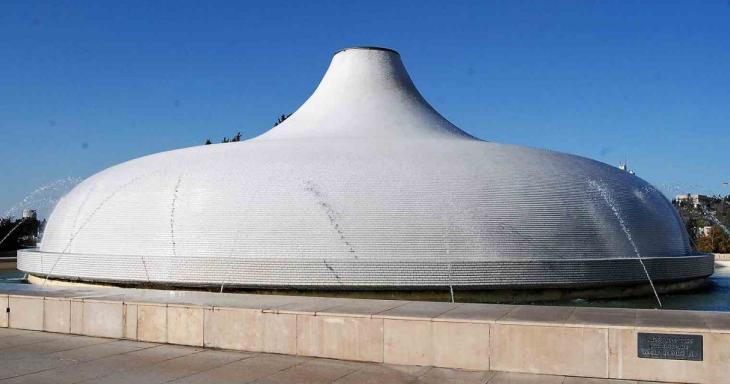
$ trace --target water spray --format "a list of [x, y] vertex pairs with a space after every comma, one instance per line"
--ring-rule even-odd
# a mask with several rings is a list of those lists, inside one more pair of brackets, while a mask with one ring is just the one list
[[[452, 281], [452, 263], [450, 259], [450, 249], [448, 239], [448, 233], [444, 233], [442, 236], [442, 240], [446, 251], [446, 259], [448, 263], [447, 274], [447, 281], [450, 292], [451, 303], [455, 302], [453, 286]], [[447, 228], [447, 232], [451, 231], [450, 230], [450, 225], [448, 230]]]
[[41, 215], [41, 210], [48, 208], [52, 208], [65, 194], [82, 181], [82, 179], [77, 177], [67, 177], [58, 179], [37, 188], [24, 197], [23, 199], [12, 206], [5, 212], [4, 216], [9, 216], [14, 212], [20, 212], [23, 208], [33, 206]]
[[633, 249], [633, 250], [641, 265], [654, 294], [660, 309], [662, 308], [662, 303], [645, 264], [629, 230], [614, 203], [606, 188], [595, 181], [589, 179], [588, 181], [589, 185], [598, 191], [607, 204], [618, 221], [621, 228]]
[[25, 222], [27, 218], [26, 219], [25, 217], [21, 219], [19, 223], [10, 230], [0, 241], [0, 245], [2, 245], [7, 238], [18, 228]]

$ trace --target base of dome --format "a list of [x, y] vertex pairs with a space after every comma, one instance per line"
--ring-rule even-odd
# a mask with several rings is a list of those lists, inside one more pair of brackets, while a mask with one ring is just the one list
[[[455, 288], [454, 301], [464, 303], [491, 303], [508, 304], [562, 302], [579, 299], [610, 299], [653, 296], [652, 287], [647, 283], [645, 284], [595, 287], [591, 288], [555, 288], [533, 289], [473, 289], [467, 290]], [[426, 290], [339, 290], [297, 289], [266, 289], [242, 288], [223, 286], [225, 293], [234, 293], [319, 297], [330, 297], [360, 299], [424, 301], [434, 301], [447, 302], [452, 300], [449, 288]], [[124, 284], [50, 278], [46, 280], [43, 276], [28, 275], [28, 283], [38, 285], [45, 285], [54, 287], [133, 288], [168, 290], [209, 291], [220, 292], [221, 286], [177, 286], [166, 284], [144, 283], [128, 283]], [[697, 278], [695, 279], [672, 282], [656, 282], [655, 287], [660, 295], [671, 293], [702, 290], [710, 286], [708, 278]]]
[[[459, 291], [501, 289], [593, 288], [597, 287], [641, 285], [647, 282], [646, 273], [637, 258], [592, 259], [454, 261], [450, 262], [423, 260], [337, 260], [232, 258], [225, 260], [213, 257], [176, 257], [70, 254], [43, 252], [34, 249], [18, 251], [18, 269], [32, 275], [64, 280], [133, 286], [196, 287], [201, 288], [221, 287], [248, 289], [264, 289], [382, 291], [427, 290], [439, 291], [451, 287]], [[686, 256], [644, 258], [643, 262], [655, 283], [684, 281], [707, 277], [714, 272], [714, 257], [711, 253]]]

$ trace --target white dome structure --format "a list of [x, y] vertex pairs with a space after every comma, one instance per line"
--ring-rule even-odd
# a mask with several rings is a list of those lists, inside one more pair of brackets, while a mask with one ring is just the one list
[[382, 48], [363, 47], [339, 50], [314, 94], [290, 118], [257, 138], [241, 142], [193, 147], [155, 154], [116, 165], [87, 179], [61, 200], [50, 217], [40, 249], [19, 252], [18, 268], [36, 276], [97, 282], [150, 283], [189, 286], [222, 285], [244, 287], [343, 289], [430, 289], [451, 286], [466, 289], [594, 286], [645, 283], [648, 274], [656, 281], [679, 281], [713, 274], [713, 256], [693, 253], [682, 221], [667, 199], [650, 185], [636, 176], [591, 159], [550, 151], [481, 141], [462, 131], [436, 112], [416, 90], [397, 52]]

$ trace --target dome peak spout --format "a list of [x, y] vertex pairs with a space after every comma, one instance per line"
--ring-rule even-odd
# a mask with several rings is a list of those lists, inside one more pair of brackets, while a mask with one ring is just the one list
[[410, 139], [439, 137], [469, 139], [473, 138], [452, 124], [431, 107], [415, 87], [397, 51], [388, 48], [374, 47], [354, 47], [341, 50], [335, 53], [327, 70], [316, 90], [304, 104], [287, 120], [259, 137], [261, 139], [320, 138], [339, 138], [406, 137]]

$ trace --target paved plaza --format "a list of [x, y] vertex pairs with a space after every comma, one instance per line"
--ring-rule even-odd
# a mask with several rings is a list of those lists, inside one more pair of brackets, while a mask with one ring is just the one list
[[197, 383], [214, 384], [237, 383], [334, 383], [342, 384], [369, 383], [396, 383], [523, 384], [575, 384], [584, 383], [599, 384], [638, 383], [633, 381], [575, 378], [570, 377], [481, 371], [470, 371], [425, 367], [365, 363], [273, 354], [230, 351], [131, 341], [0, 328], [0, 383], [133, 383], [137, 384], [156, 383]]

